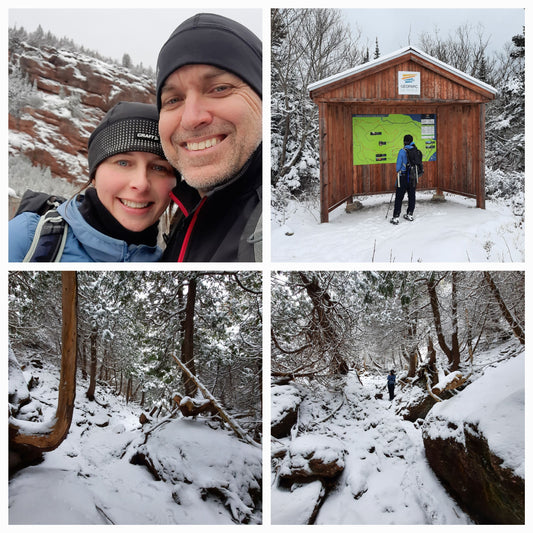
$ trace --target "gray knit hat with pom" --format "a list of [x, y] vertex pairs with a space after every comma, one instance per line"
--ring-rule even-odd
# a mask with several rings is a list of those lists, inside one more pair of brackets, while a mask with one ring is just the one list
[[158, 111], [155, 105], [130, 102], [119, 102], [109, 110], [102, 121], [90, 136], [88, 146], [89, 178], [94, 179], [97, 166], [108, 157], [121, 153], [138, 151], [153, 153], [164, 159], [164, 153], [160, 141], [158, 129]]

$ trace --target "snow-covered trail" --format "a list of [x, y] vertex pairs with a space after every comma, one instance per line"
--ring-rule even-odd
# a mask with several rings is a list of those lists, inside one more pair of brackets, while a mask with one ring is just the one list
[[[124, 405], [123, 400], [99, 389], [99, 402], [86, 403], [84, 389], [79, 385], [74, 415], [68, 438], [56, 449], [44, 454], [44, 462], [20, 470], [9, 482], [9, 524], [95, 524], [157, 524], [161, 525], [184, 524], [234, 524], [232, 517], [244, 509], [247, 484], [253, 482], [252, 473], [260, 477], [261, 467], [260, 451], [242, 443], [225, 431], [212, 429], [200, 420], [173, 419], [167, 423], [162, 422], [146, 444], [146, 432], [139, 425], [139, 407]], [[53, 416], [55, 401], [52, 383], [56, 376], [48, 375], [34, 392], [51, 411], [46, 417]], [[147, 467], [130, 460], [137, 453], [148, 455], [161, 470], [166, 469], [167, 480], [156, 480]], [[229, 512], [221, 495], [209, 493], [209, 487], [225, 487], [235, 512]]]
[[[354, 374], [350, 374], [346, 382], [344, 404], [332, 418], [325, 422], [320, 432], [336, 436], [343, 444], [348, 453], [345, 457], [345, 469], [335, 488], [326, 498], [317, 516], [315, 524], [470, 524], [470, 519], [448, 495], [430, 468], [425, 458], [421, 431], [417, 426], [404, 420], [394, 413], [394, 402], [389, 402], [387, 392], [379, 389], [384, 383], [367, 382], [363, 388]], [[375, 399], [376, 392], [383, 392], [383, 399]]]

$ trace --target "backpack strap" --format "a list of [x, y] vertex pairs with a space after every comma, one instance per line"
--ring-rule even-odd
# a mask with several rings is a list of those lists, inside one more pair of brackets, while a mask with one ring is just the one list
[[58, 214], [57, 210], [52, 209], [40, 217], [32, 242], [23, 262], [59, 262], [63, 253], [67, 236], [68, 226], [63, 218]]

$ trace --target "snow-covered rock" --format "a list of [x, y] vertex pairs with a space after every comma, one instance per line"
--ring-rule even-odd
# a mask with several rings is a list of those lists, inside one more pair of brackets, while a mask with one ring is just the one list
[[173, 498], [180, 503], [195, 493], [198, 499], [214, 499], [222, 502], [230, 512], [236, 523], [249, 523], [260, 505], [262, 466], [260, 449], [240, 441], [235, 437], [221, 430], [214, 430], [198, 420], [171, 420], [155, 429], [149, 436], [144, 444], [140, 445], [131, 459], [132, 464], [145, 464], [156, 481], [164, 481], [174, 486]]
[[309, 482], [317, 479], [324, 480], [334, 479], [343, 471], [345, 450], [341, 440], [329, 436], [308, 434], [298, 437], [291, 441], [287, 454], [280, 468], [279, 477], [286, 484]]
[[271, 388], [271, 433], [274, 438], [282, 438], [289, 435], [291, 429], [297, 420], [298, 412], [298, 408], [302, 400], [301, 394], [295, 385], [288, 384], [284, 385], [275, 386]]
[[524, 417], [525, 409], [524, 366], [524, 355], [521, 354], [498, 365], [487, 369], [483, 375], [453, 398], [435, 405], [426, 418], [423, 428], [424, 445], [429, 464], [450, 492], [467, 512], [480, 523], [503, 524], [524, 524], [525, 431]]

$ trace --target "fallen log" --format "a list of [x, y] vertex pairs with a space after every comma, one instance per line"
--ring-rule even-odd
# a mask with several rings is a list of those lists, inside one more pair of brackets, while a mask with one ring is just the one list
[[206, 399], [210, 400], [212, 407], [237, 435], [240, 438], [244, 441], [255, 446], [260, 446], [257, 442], [250, 438], [237, 422], [230, 417], [215, 398], [208, 390], [177, 356], [173, 355], [173, 358], [190, 380], [191, 379], [202, 393]]

